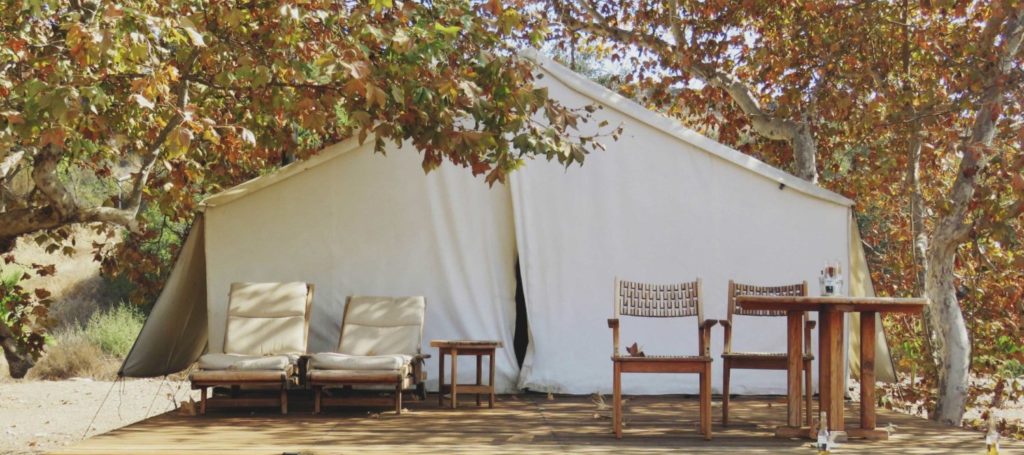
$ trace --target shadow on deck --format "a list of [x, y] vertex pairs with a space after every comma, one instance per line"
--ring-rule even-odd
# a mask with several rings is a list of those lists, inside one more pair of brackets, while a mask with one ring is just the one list
[[[607, 411], [599, 411], [587, 396], [558, 396], [551, 400], [540, 394], [501, 395], [494, 409], [477, 408], [469, 396], [462, 397], [459, 409], [438, 409], [435, 394], [423, 402], [406, 402], [408, 411], [397, 417], [394, 413], [349, 409], [331, 409], [322, 416], [310, 416], [308, 404], [296, 399], [290, 415], [280, 416], [267, 409], [250, 412], [211, 410], [206, 416], [196, 417], [167, 413], [84, 441], [54, 453], [64, 454], [163, 454], [168, 453], [266, 454], [301, 453], [305, 455], [345, 453], [636, 453], [661, 452], [734, 453], [815, 453], [808, 440], [785, 440], [772, 437], [774, 426], [786, 419], [783, 398], [739, 398], [731, 401], [730, 426], [720, 426], [721, 410], [717, 399], [713, 407], [714, 440], [705, 442], [697, 432], [697, 399], [679, 396], [633, 396], [626, 405], [627, 424], [622, 441], [613, 438]], [[879, 409], [878, 426], [894, 425], [896, 429], [888, 441], [870, 442], [855, 439], [839, 447], [835, 453], [891, 453], [900, 455], [942, 453], [984, 453], [983, 434], [944, 426], [922, 419]], [[856, 425], [857, 405], [847, 404], [848, 427]], [[1019, 444], [1011, 444], [1006, 452], [1021, 449]]]

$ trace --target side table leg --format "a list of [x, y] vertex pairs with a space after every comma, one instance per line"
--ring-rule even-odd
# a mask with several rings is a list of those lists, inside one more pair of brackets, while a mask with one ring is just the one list
[[446, 353], [444, 348], [439, 348], [439, 370], [438, 379], [439, 383], [438, 388], [438, 406], [443, 408], [443, 400], [445, 389], [445, 383], [444, 379], [445, 373], [445, 361], [444, 363], [445, 353]]
[[[476, 385], [478, 386], [482, 385], [482, 354], [476, 354]], [[481, 405], [481, 395], [478, 391], [476, 394], [476, 405], [479, 406]]]
[[489, 398], [489, 408], [493, 409], [495, 401], [495, 350], [491, 349], [489, 356], [489, 385], [490, 389]]
[[451, 408], [456, 410], [457, 406], [458, 367], [458, 348], [451, 348], [451, 385], [450, 389], [451, 393]]

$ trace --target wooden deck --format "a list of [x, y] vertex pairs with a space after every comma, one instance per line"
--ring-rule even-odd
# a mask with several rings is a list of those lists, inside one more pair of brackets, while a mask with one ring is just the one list
[[[406, 405], [409, 411], [397, 417], [393, 412], [374, 413], [364, 410], [330, 410], [322, 416], [312, 416], [298, 399], [290, 416], [280, 416], [268, 411], [245, 412], [212, 410], [206, 417], [191, 417], [168, 413], [92, 438], [54, 453], [65, 454], [267, 454], [300, 453], [304, 455], [352, 453], [646, 453], [663, 452], [730, 453], [813, 453], [809, 441], [772, 438], [773, 426], [786, 420], [784, 398], [738, 398], [731, 402], [730, 427], [720, 426], [720, 401], [713, 401], [714, 441], [704, 442], [696, 432], [698, 400], [688, 397], [631, 397], [626, 406], [626, 424], [623, 440], [614, 440], [606, 411], [599, 411], [589, 397], [557, 396], [552, 400], [543, 395], [526, 394], [501, 396], [494, 410], [474, 406], [471, 396], [462, 396], [458, 410], [436, 408], [436, 396]], [[932, 453], [983, 453], [983, 434], [934, 424], [927, 420], [881, 410], [878, 416], [879, 427], [896, 426], [889, 442], [850, 441], [837, 449], [836, 453], [886, 453], [906, 455]], [[1021, 443], [1004, 444], [1005, 453], [1024, 453]], [[855, 404], [848, 404], [847, 416], [857, 415]]]

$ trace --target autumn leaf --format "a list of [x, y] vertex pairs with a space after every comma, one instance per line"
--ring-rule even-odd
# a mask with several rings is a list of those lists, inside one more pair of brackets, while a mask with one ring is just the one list
[[200, 47], [205, 46], [205, 43], [202, 34], [198, 30], [193, 22], [188, 17], [182, 16], [178, 18], [181, 27], [187, 34], [193, 45]]

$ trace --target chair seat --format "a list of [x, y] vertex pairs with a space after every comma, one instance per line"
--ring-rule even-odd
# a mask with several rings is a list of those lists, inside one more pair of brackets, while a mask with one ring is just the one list
[[358, 356], [336, 353], [320, 353], [310, 356], [309, 369], [324, 370], [370, 371], [377, 370], [397, 371], [405, 369], [411, 364], [413, 357], [409, 355], [399, 354], [392, 355]]
[[648, 355], [644, 356], [612, 356], [612, 361], [623, 362], [690, 362], [711, 362], [714, 360], [709, 356], [678, 356], [656, 355]]
[[194, 386], [202, 385], [221, 384], [235, 384], [260, 383], [281, 384], [288, 380], [292, 373], [291, 365], [283, 370], [202, 370], [191, 373], [189, 377]]
[[[721, 354], [723, 358], [738, 358], [761, 359], [787, 359], [788, 354], [784, 353], [764, 352], [729, 352]], [[805, 360], [813, 360], [814, 358], [813, 354], [808, 353], [804, 353], [803, 358]]]
[[313, 370], [308, 373], [308, 378], [311, 384], [373, 384], [406, 382], [411, 380], [408, 369], [403, 368], [398, 370]]
[[209, 353], [200, 357], [198, 365], [200, 370], [213, 371], [221, 371], [225, 370], [236, 371], [261, 371], [265, 370], [278, 371], [283, 371], [296, 364], [298, 357], [297, 355], [281, 355], [265, 356], [234, 354], [215, 353]]

